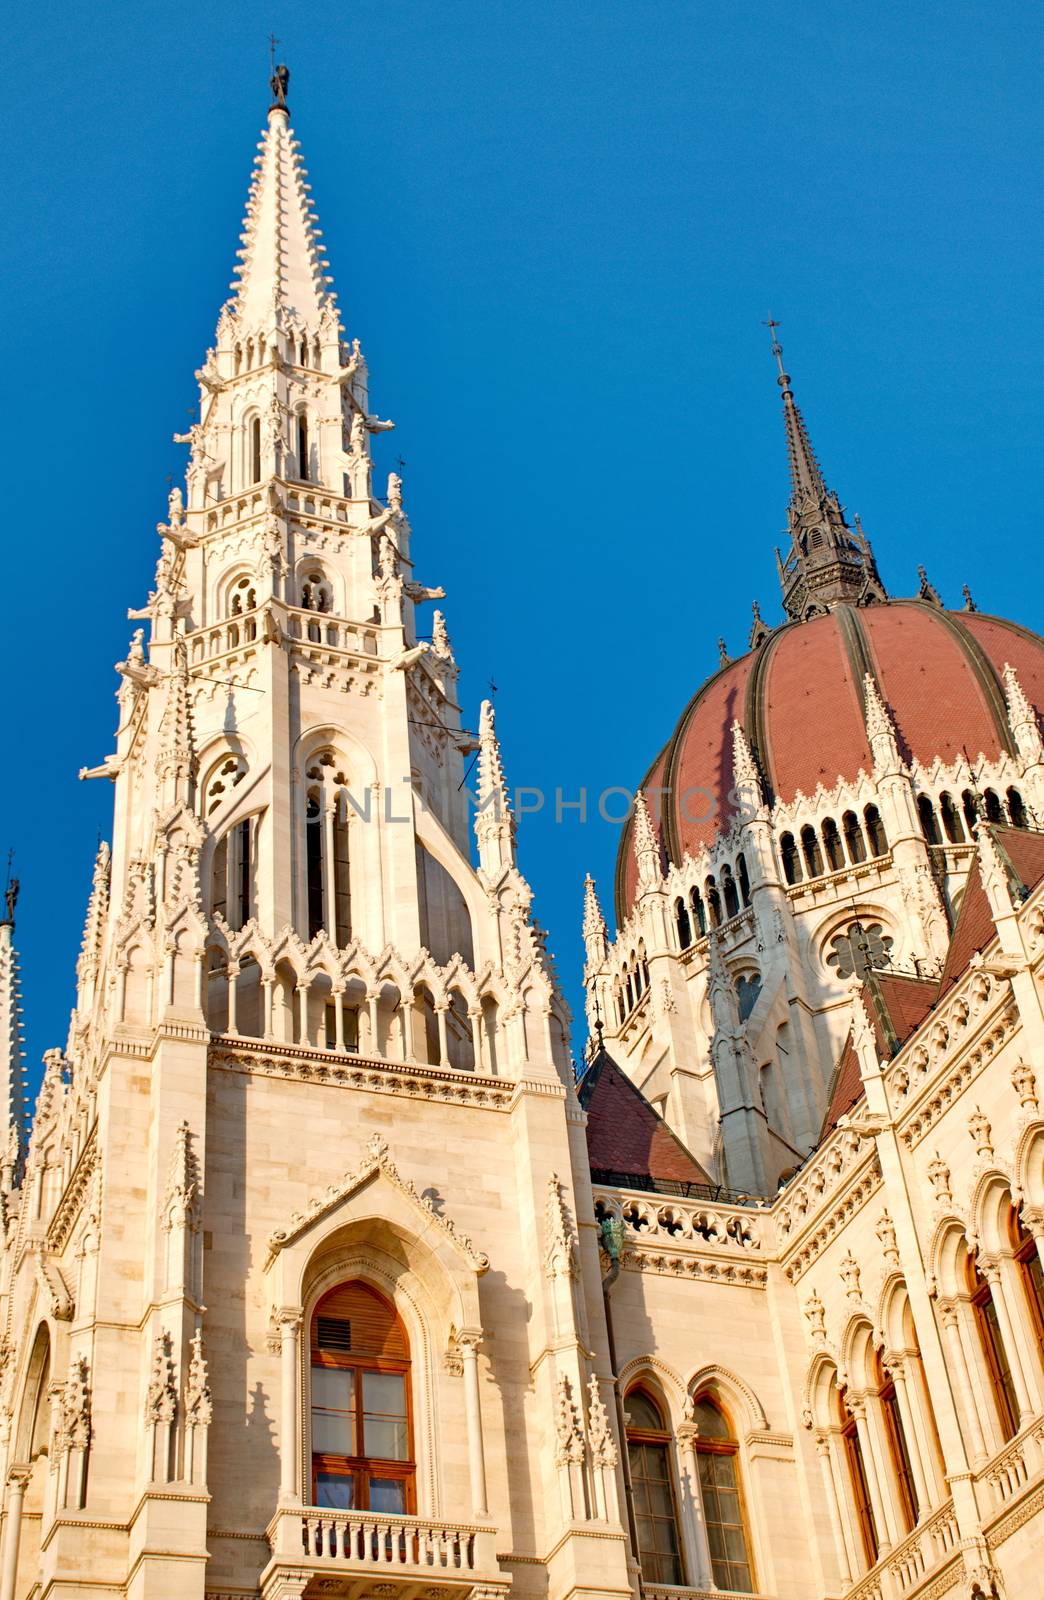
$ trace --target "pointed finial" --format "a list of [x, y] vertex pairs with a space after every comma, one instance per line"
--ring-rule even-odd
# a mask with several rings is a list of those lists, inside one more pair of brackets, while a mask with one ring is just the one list
[[496, 730], [494, 709], [491, 700], [484, 700], [481, 705], [479, 725], [479, 746], [477, 775], [478, 803], [474, 823], [481, 864], [486, 871], [494, 873], [515, 862], [515, 820], [510, 805]]
[[730, 660], [724, 638], [719, 637], [717, 641], [717, 646], [719, 654], [719, 666], [724, 667], [730, 665]]
[[782, 324], [770, 314], [765, 323], [770, 332], [771, 346], [772, 353], [776, 359], [779, 374], [778, 383], [782, 389], [788, 390], [790, 386], [790, 378], [784, 369], [782, 349], [776, 331]]
[[962, 594], [964, 602], [963, 608], [966, 612], [973, 613], [978, 610], [972, 596], [969, 586], [966, 584], [962, 586]]
[[752, 604], [752, 623], [748, 639], [748, 648], [753, 649], [757, 648], [772, 631], [765, 622], [760, 611], [759, 601], [755, 600]]
[[1003, 670], [1003, 680], [1008, 722], [1020, 756], [1027, 764], [1036, 765], [1044, 760], [1044, 744], [1036, 712], [1025, 693], [1014, 668], [1010, 663], [1006, 663]]
[[736, 784], [751, 791], [751, 796], [759, 807], [762, 802], [762, 792], [760, 775], [744, 729], [738, 720], [734, 720], [731, 729], [733, 745], [733, 772]]
[[876, 772], [893, 772], [899, 769], [901, 762], [894, 724], [873, 674], [867, 672], [864, 676], [864, 721]]
[[928, 578], [926, 568], [920, 564], [917, 569], [919, 580], [918, 598], [942, 609], [942, 601], [938, 592]]
[[584, 879], [584, 898], [582, 932], [586, 951], [586, 965], [588, 969], [597, 968], [608, 954], [608, 930], [598, 898], [594, 879], [589, 872]]
[[661, 854], [652, 823], [644, 792], [639, 790], [635, 798], [633, 846], [637, 864], [639, 885], [643, 888], [659, 886], [661, 878]]

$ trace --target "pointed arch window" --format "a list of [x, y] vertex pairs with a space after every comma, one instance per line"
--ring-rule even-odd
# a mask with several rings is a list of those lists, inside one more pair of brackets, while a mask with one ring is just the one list
[[297, 440], [298, 476], [301, 481], [310, 481], [309, 447], [309, 430], [307, 412], [303, 410], [297, 415]]
[[845, 1389], [835, 1387], [834, 1394], [840, 1436], [867, 1569], [877, 1562], [879, 1551], [879, 1538], [870, 1497], [867, 1474], [856, 1419], [848, 1407]]
[[815, 829], [811, 824], [806, 824], [801, 830], [801, 839], [802, 851], [808, 876], [813, 879], [823, 874], [823, 862], [819, 844]]
[[951, 795], [947, 792], [943, 792], [940, 796], [940, 813], [946, 838], [950, 843], [961, 843], [964, 839], [964, 832], [959, 811]]
[[843, 814], [842, 824], [846, 848], [848, 853], [849, 859], [853, 864], [860, 863], [866, 860], [866, 846], [859, 820], [855, 812], [848, 811]]
[[843, 870], [845, 866], [845, 857], [840, 835], [835, 821], [831, 817], [823, 821], [822, 829], [823, 845], [826, 856], [828, 867], [831, 872]]
[[261, 481], [261, 422], [259, 417], [255, 416], [251, 421], [249, 427], [249, 448], [250, 482], [255, 485]]
[[740, 891], [741, 901], [744, 907], [749, 907], [751, 900], [751, 896], [749, 876], [744, 854], [740, 853], [737, 858], [737, 877]]
[[905, 1532], [910, 1532], [917, 1523], [920, 1508], [912, 1466], [909, 1447], [899, 1405], [895, 1382], [882, 1364], [879, 1356], [874, 1352], [875, 1377], [895, 1481], [898, 1489], [900, 1505], [906, 1524]]
[[720, 895], [714, 877], [710, 875], [705, 882], [705, 895], [710, 927], [715, 928], [720, 927], [722, 920], [722, 909]]
[[1016, 1262], [1020, 1273], [1041, 1360], [1044, 1363], [1044, 1271], [1036, 1241], [1025, 1227], [1018, 1209], [1013, 1205], [1009, 1218], [1009, 1232]]
[[877, 806], [872, 804], [864, 807], [864, 820], [872, 857], [879, 857], [887, 854], [889, 848], [886, 831]]
[[685, 900], [679, 897], [675, 903], [675, 911], [676, 925], [680, 950], [686, 950], [692, 942], [691, 931], [691, 923]]
[[694, 1411], [698, 1432], [695, 1443], [701, 1496], [715, 1585], [725, 1591], [753, 1592], [755, 1586], [750, 1551], [750, 1544], [738, 1468], [739, 1446], [729, 1419], [714, 1399], [705, 1395], [696, 1401]]
[[308, 937], [310, 941], [323, 928], [324, 922], [322, 856], [322, 813], [318, 793], [309, 793], [306, 803], [306, 868]]
[[1013, 1439], [1019, 1428], [1019, 1405], [990, 1282], [981, 1275], [975, 1256], [969, 1254], [967, 1262], [968, 1285], [981, 1345], [990, 1379], [999, 1423], [1005, 1440]]
[[691, 902], [693, 917], [700, 937], [705, 936], [707, 931], [707, 916], [703, 900], [698, 889], [694, 887], [691, 893]]
[[999, 824], [1004, 822], [1003, 811], [999, 797], [993, 789], [987, 789], [983, 795], [983, 804], [986, 820], [991, 823]]
[[785, 832], [780, 839], [780, 851], [785, 879], [788, 884], [795, 884], [801, 881], [802, 875], [799, 854], [794, 836], [791, 832]]
[[352, 1282], [335, 1287], [321, 1298], [312, 1316], [310, 1335], [312, 1496], [314, 1505], [339, 1509], [364, 1509], [380, 1513], [405, 1514], [415, 1510], [415, 1476], [410, 1389], [410, 1351], [405, 1329], [393, 1306], [367, 1284]]
[[974, 838], [978, 819], [978, 814], [975, 797], [970, 790], [964, 790], [961, 796], [961, 804], [966, 826], [970, 837]]
[[644, 1388], [631, 1389], [626, 1398], [628, 1462], [634, 1505], [639, 1560], [644, 1581], [655, 1584], [684, 1585], [685, 1579], [681, 1555], [676, 1501], [671, 1462], [671, 1440], [660, 1405]]
[[940, 844], [941, 840], [935, 808], [930, 797], [926, 795], [920, 795], [917, 799], [917, 806], [922, 833], [929, 844], [936, 845]]
[[726, 864], [722, 870], [722, 892], [724, 900], [726, 918], [730, 919], [738, 914], [740, 908], [738, 892], [731, 868]]
[[1013, 827], [1024, 829], [1029, 826], [1026, 808], [1020, 792], [1013, 787], [1009, 787], [1006, 792], [1009, 817]]

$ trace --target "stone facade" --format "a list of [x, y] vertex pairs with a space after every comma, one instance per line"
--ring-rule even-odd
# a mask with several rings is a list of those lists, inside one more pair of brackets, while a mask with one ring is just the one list
[[[675, 909], [708, 861], [668, 867], [643, 800], [629, 832], [637, 894], [613, 943], [589, 883], [584, 918], [595, 1075], [634, 1080], [634, 1117], [666, 1139], [649, 1099], [673, 1124], [672, 1157], [693, 1181], [613, 1168], [570, 1069], [566, 1012], [515, 856], [515, 826], [491, 706], [465, 731], [445, 618], [420, 639], [417, 609], [442, 595], [415, 578], [401, 481], [373, 497], [368, 376], [359, 342], [345, 342], [279, 78], [244, 221], [239, 281], [202, 368], [185, 495], [173, 491], [155, 579], [120, 673], [116, 751], [84, 776], [114, 783], [113, 841], [98, 850], [66, 1049], [49, 1051], [27, 1148], [21, 1135], [13, 930], [0, 924], [9, 1132], [3, 1175], [0, 1600], [111, 1595], [133, 1600], [280, 1600], [300, 1595], [416, 1600], [716, 1594], [897, 1600], [1031, 1594], [1044, 1493], [1044, 1398], [1037, 1245], [1044, 1245], [1044, 842], [1033, 827], [971, 826], [941, 888], [914, 804], [919, 787], [871, 678], [864, 691], [873, 765], [850, 804], [878, 806], [889, 846], [823, 883], [786, 884], [779, 837], [849, 794], [771, 801], [741, 726], [734, 734], [749, 904], [689, 939]], [[873, 958], [825, 969], [820, 952], [856, 909], [921, 966], [910, 981], [934, 987], [916, 1022], [891, 1036]], [[991, 781], [1024, 792], [1028, 825], [1040, 812], [1041, 744], [1036, 712], [1014, 671], [1008, 685], [1013, 750]], [[788, 1122], [768, 1115], [749, 1076], [780, 1007], [793, 1022]], [[356, 1370], [402, 1380], [403, 1415], [367, 1398], [328, 1409], [326, 1378]], [[867, 547], [837, 558], [845, 595], [886, 604]], [[346, 1287], [364, 1310], [348, 1321], [323, 1312]], [[477, 755], [477, 809], [465, 809], [465, 758]], [[708, 847], [718, 876], [739, 834]], [[829, 571], [816, 569], [816, 602], [830, 609]], [[816, 531], [806, 481], [800, 538]]]

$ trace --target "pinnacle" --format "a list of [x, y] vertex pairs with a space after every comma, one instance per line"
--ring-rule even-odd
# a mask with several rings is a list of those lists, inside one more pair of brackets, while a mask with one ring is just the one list
[[592, 937], [603, 939], [607, 938], [607, 925], [598, 899], [595, 881], [589, 872], [584, 879], [584, 909], [582, 931], [585, 939]]
[[315, 328], [325, 313], [335, 309], [325, 251], [296, 139], [285, 114], [271, 115], [259, 146], [245, 212], [231, 312], [246, 330], [266, 328], [283, 317], [303, 328]]

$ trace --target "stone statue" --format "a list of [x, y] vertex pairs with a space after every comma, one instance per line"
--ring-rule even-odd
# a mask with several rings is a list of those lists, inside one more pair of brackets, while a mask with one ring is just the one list
[[286, 96], [290, 75], [288, 67], [284, 64], [278, 64], [270, 80], [270, 86], [273, 97], [273, 106], [286, 110], [287, 106]]
[[170, 491], [168, 498], [168, 520], [170, 525], [176, 527], [182, 525], [184, 521], [184, 508], [182, 492], [180, 488], [175, 486]]
[[15, 910], [20, 888], [20, 880], [16, 877], [10, 880], [5, 890], [6, 914], [5, 921], [13, 925], [15, 917]]
[[367, 454], [366, 435], [366, 421], [362, 411], [355, 411], [351, 422], [349, 453], [355, 456], [361, 456]]

